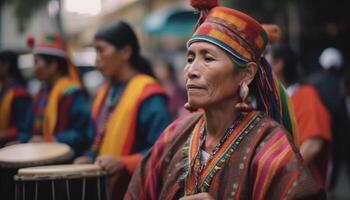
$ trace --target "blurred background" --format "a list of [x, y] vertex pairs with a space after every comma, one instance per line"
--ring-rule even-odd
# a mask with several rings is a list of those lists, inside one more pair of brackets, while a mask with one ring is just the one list
[[[188, 1], [182, 0], [0, 0], [0, 48], [16, 50], [25, 53], [30, 53], [26, 43], [26, 38], [30, 35], [39, 37], [41, 33], [59, 32], [65, 37], [69, 44], [75, 61], [83, 73], [89, 72], [94, 64], [94, 50], [91, 46], [94, 33], [104, 23], [118, 19], [122, 19], [130, 23], [137, 32], [142, 44], [145, 55], [153, 60], [158, 57], [166, 58], [176, 68], [182, 68], [184, 63], [183, 57], [186, 39], [191, 35], [197, 16], [190, 7]], [[304, 70], [305, 76], [320, 68], [318, 59], [323, 49], [331, 46], [339, 49], [344, 55], [344, 67], [349, 65], [350, 44], [349, 37], [350, 33], [349, 24], [350, 15], [348, 11], [349, 5], [348, 1], [342, 0], [333, 1], [329, 0], [310, 1], [292, 0], [267, 0], [263, 1], [253, 0], [222, 0], [220, 4], [241, 10], [256, 18], [260, 23], [275, 23], [279, 25], [283, 32], [282, 42], [289, 43], [300, 59], [300, 65]], [[30, 73], [30, 57], [23, 56], [20, 63], [22, 68], [28, 68], [26, 73]]]
[[[189, 5], [189, 1], [181, 0], [0, 0], [0, 49], [10, 49], [21, 53], [19, 64], [25, 76], [32, 81], [29, 82], [29, 88], [32, 94], [37, 90], [39, 84], [33, 77], [32, 71], [33, 59], [25, 39], [30, 35], [38, 38], [43, 33], [52, 33], [57, 32], [64, 36], [68, 43], [75, 63], [78, 67], [87, 88], [93, 97], [103, 78], [95, 68], [95, 51], [92, 45], [93, 35], [100, 26], [110, 21], [122, 19], [130, 23], [136, 31], [141, 43], [143, 54], [151, 60], [160, 81], [163, 76], [167, 76], [165, 70], [159, 70], [165, 66], [171, 66], [173, 76], [181, 88], [182, 82], [182, 69], [185, 64], [186, 41], [191, 35], [198, 16]], [[294, 51], [298, 58], [298, 65], [302, 69], [304, 78], [321, 69], [319, 58], [323, 50], [329, 47], [336, 47], [343, 55], [341, 74], [345, 75], [349, 72], [350, 42], [350, 22], [349, 1], [341, 0], [266, 0], [262, 1], [256, 0], [222, 0], [221, 5], [236, 8], [254, 17], [261, 23], [273, 23], [279, 25], [282, 31], [282, 37], [281, 42], [288, 44]], [[335, 192], [338, 199], [350, 199], [350, 187], [346, 177], [341, 175]]]

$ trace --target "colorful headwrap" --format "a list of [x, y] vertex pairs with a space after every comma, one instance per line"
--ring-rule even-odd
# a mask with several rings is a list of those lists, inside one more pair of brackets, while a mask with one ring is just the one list
[[278, 79], [274, 76], [270, 65], [262, 55], [268, 42], [268, 35], [262, 26], [253, 18], [239, 11], [229, 8], [216, 6], [218, 1], [191, 0], [191, 5], [202, 12], [194, 34], [189, 40], [187, 44], [188, 48], [193, 43], [199, 41], [205, 41], [216, 45], [227, 51], [233, 58], [238, 67], [244, 68], [248, 62], [254, 62], [258, 65], [257, 80], [257, 89], [265, 111], [270, 117], [283, 124], [292, 135], [297, 145], [298, 143], [296, 122], [289, 98], [284, 88]]
[[66, 44], [62, 37], [56, 34], [43, 34], [38, 45], [35, 45], [35, 40], [32, 36], [27, 38], [27, 43], [29, 47], [33, 48], [33, 53], [35, 54], [48, 55], [59, 57], [66, 59], [66, 60], [68, 64], [69, 75], [75, 80], [81, 82], [79, 76], [77, 69], [71, 61], [67, 48]]

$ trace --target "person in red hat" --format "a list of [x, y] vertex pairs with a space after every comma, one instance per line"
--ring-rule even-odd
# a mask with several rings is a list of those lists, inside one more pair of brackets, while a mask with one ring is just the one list
[[41, 88], [35, 96], [33, 103], [32, 116], [32, 132], [24, 134], [24, 132], [20, 138], [22, 142], [27, 142], [54, 141], [68, 144], [74, 150], [75, 156], [79, 156], [91, 145], [93, 137], [93, 127], [91, 122], [89, 101], [87, 93], [85, 92], [81, 83], [76, 69], [70, 61], [64, 41], [60, 36], [53, 34], [45, 34], [41, 39], [40, 43], [33, 48], [34, 60], [34, 71], [36, 78], [41, 81]]
[[[187, 43], [187, 64], [184, 68], [188, 101], [185, 105], [189, 110], [199, 110], [188, 116], [179, 119], [172, 123], [163, 133], [147, 156], [143, 160], [132, 179], [124, 199], [179, 199], [183, 200], [206, 199], [251, 199], [255, 200], [300, 199], [325, 199], [325, 192], [312, 177], [304, 165], [297, 148], [298, 136], [293, 110], [290, 106], [290, 100], [284, 88], [271, 71], [271, 67], [262, 55], [268, 42], [267, 34], [259, 23], [248, 15], [233, 9], [219, 6], [211, 1], [191, 1], [192, 5], [202, 10], [200, 18], [195, 32]], [[250, 103], [248, 95], [253, 95], [257, 103], [254, 108]]]
[[4, 145], [9, 142], [15, 141], [21, 132], [27, 132], [30, 128], [30, 120], [28, 120], [29, 112], [31, 105], [31, 98], [26, 87], [26, 82], [21, 73], [18, 66], [18, 56], [15, 52], [7, 50], [2, 50], [0, 53], [0, 148]]

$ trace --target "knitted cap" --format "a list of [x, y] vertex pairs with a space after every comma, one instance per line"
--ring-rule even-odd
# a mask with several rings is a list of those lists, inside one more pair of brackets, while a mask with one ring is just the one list
[[224, 49], [239, 61], [244, 62], [255, 61], [255, 62], [259, 61], [268, 41], [267, 33], [257, 21], [251, 17], [243, 13], [233, 9], [224, 7], [213, 7], [210, 11], [203, 23], [199, 26], [187, 44], [188, 48], [193, 43], [197, 41], [206, 41], [214, 44]]
[[33, 52], [35, 54], [40, 54], [56, 56], [66, 58], [67, 56], [67, 50], [66, 45], [63, 39], [63, 38], [58, 35], [54, 34], [46, 34], [42, 36], [38, 45], [34, 47]]

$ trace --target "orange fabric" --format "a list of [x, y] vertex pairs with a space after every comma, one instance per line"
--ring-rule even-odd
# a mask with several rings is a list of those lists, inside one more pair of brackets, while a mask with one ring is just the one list
[[292, 96], [292, 102], [295, 109], [296, 116], [299, 128], [300, 140], [301, 144], [306, 140], [313, 137], [319, 137], [326, 141], [331, 141], [331, 120], [330, 115], [328, 111], [323, 104], [318, 94], [315, 89], [311, 86], [307, 85], [301, 85], [297, 90]]
[[11, 127], [11, 121], [10, 123], [11, 117], [11, 112], [12, 104], [16, 98], [24, 97], [28, 97], [29, 99], [29, 94], [25, 88], [19, 87], [13, 87], [7, 91], [3, 98], [0, 102], [0, 130], [5, 131], [8, 138], [12, 138], [16, 136], [17, 131], [16, 127]]
[[9, 126], [10, 122], [11, 110], [11, 105], [13, 101], [15, 93], [15, 91], [14, 90], [11, 90], [7, 91], [2, 100], [0, 103], [0, 130], [6, 130]]
[[126, 156], [121, 156], [120, 158], [121, 160], [124, 164], [130, 173], [132, 174], [135, 170], [141, 161], [143, 157], [141, 154], [134, 154]]
[[325, 155], [322, 155], [322, 159], [318, 160], [311, 164], [311, 170], [314, 177], [318, 182], [320, 184], [324, 186], [325, 184], [325, 179], [327, 175], [327, 169], [329, 157], [330, 153], [327, 147], [329, 143], [332, 139], [331, 132], [331, 120], [330, 115], [328, 111], [323, 104], [317, 92], [312, 86], [308, 85], [300, 85], [299, 87], [292, 96], [292, 102], [294, 107], [299, 129], [300, 144], [302, 145], [306, 140], [317, 137], [320, 138], [326, 142]]

